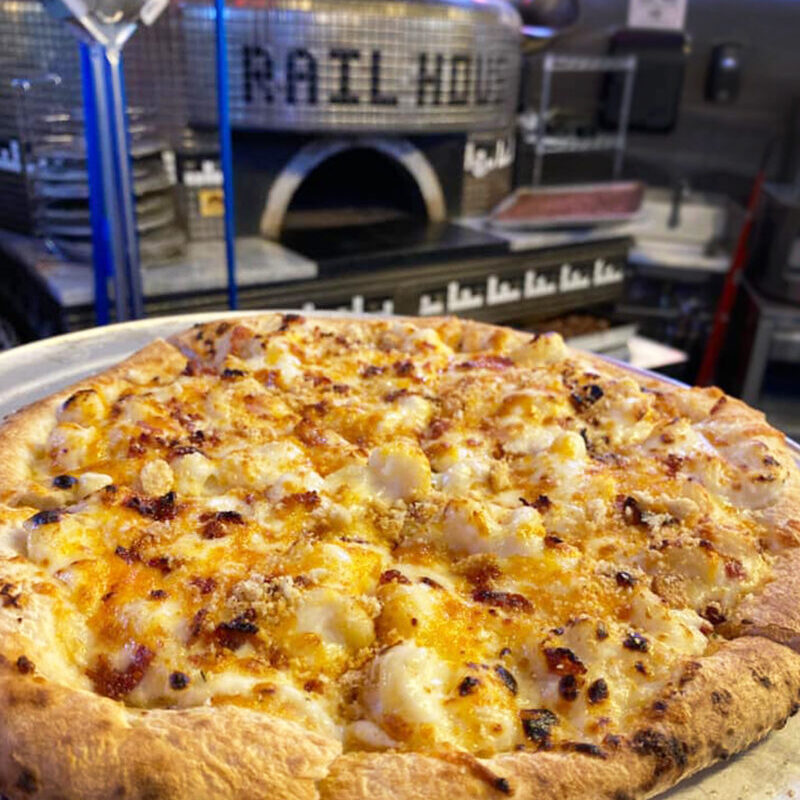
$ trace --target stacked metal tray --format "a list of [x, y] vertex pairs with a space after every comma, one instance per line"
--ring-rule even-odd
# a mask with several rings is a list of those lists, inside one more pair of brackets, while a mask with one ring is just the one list
[[[55, 251], [70, 261], [90, 263], [92, 255], [88, 172], [82, 114], [78, 109], [49, 114], [33, 122], [31, 136], [33, 159], [30, 182], [37, 230]], [[180, 255], [187, 239], [178, 226], [174, 175], [170, 170], [169, 150], [146, 113], [133, 108], [130, 112], [130, 128], [132, 167], [141, 255], [144, 263], [158, 262]]]

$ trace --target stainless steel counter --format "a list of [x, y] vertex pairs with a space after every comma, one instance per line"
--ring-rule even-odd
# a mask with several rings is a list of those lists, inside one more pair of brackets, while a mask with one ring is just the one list
[[[227, 286], [223, 240], [191, 241], [183, 257], [162, 265], [144, 268], [142, 274], [144, 294], [147, 298], [224, 291]], [[64, 307], [92, 306], [93, 302], [93, 279], [91, 266], [67, 262], [47, 251], [40, 240], [0, 230], [0, 244], [23, 263], [33, 266], [55, 300]], [[315, 262], [276, 243], [255, 237], [237, 239], [237, 273], [238, 285], [243, 288], [296, 280], [317, 278], [318, 270]]]

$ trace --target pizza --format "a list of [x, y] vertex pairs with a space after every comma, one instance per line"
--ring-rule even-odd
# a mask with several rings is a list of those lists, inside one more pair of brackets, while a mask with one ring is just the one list
[[638, 376], [596, 357], [571, 351], [556, 334], [534, 335], [458, 319], [342, 318], [267, 314], [199, 325], [8, 418], [0, 430], [0, 791], [4, 798], [169, 800], [181, 798], [402, 798], [646, 798], [759, 740], [797, 710], [800, 699], [800, 473], [783, 438], [760, 414], [716, 389], [686, 389]]

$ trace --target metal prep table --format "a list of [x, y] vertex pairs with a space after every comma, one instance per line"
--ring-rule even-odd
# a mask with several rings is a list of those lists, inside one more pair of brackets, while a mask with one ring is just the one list
[[[341, 257], [331, 265], [259, 238], [238, 239], [237, 249], [240, 308], [293, 308], [362, 311], [419, 315], [460, 314], [492, 323], [522, 318], [544, 318], [595, 305], [615, 302], [623, 292], [626, 258], [632, 240], [623, 234], [605, 231], [590, 239], [554, 234], [542, 236], [535, 247], [516, 252], [505, 240], [484, 234], [481, 240], [469, 226], [462, 226], [462, 241], [446, 251], [437, 251], [430, 243], [409, 252], [397, 251], [397, 258], [357, 255]], [[65, 262], [48, 253], [39, 241], [0, 230], [0, 308], [28, 340], [85, 328], [93, 324], [91, 269]], [[226, 308], [223, 242], [191, 242], [183, 260], [143, 270], [146, 316]]]

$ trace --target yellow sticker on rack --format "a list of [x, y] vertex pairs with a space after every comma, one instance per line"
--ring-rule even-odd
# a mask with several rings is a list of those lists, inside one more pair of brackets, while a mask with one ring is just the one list
[[221, 189], [203, 189], [198, 192], [199, 211], [202, 218], [218, 218], [223, 216], [224, 212], [224, 199], [223, 190]]

